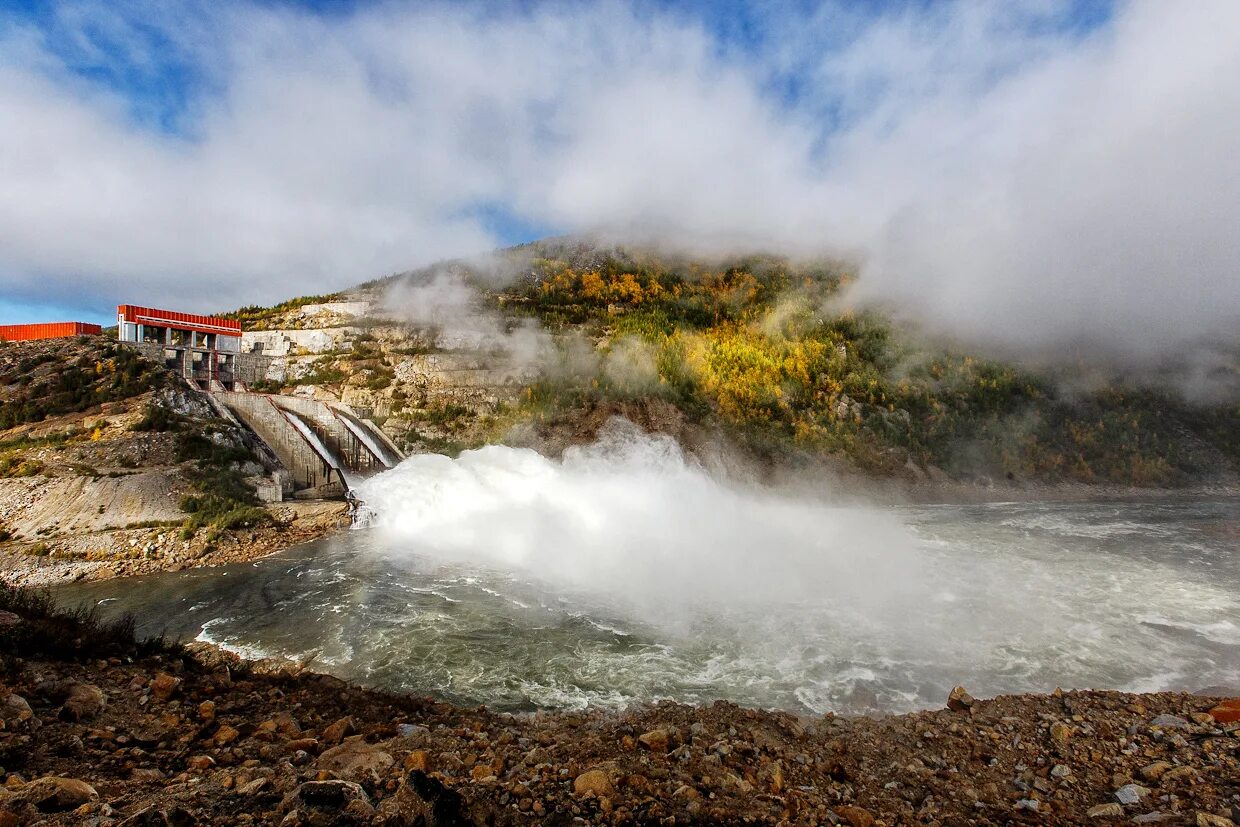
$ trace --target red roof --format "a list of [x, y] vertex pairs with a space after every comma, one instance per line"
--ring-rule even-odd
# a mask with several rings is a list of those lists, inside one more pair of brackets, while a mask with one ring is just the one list
[[227, 335], [239, 335], [242, 331], [241, 323], [236, 320], [129, 305], [118, 305], [118, 317], [124, 321], [131, 323]]

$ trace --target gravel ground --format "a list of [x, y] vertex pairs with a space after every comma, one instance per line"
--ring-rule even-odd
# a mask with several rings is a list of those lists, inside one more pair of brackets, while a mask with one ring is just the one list
[[703, 708], [666, 703], [610, 712], [505, 714], [359, 689], [333, 678], [268, 663], [250, 664], [206, 646], [144, 654], [131, 644], [114, 644], [69, 622], [0, 612], [2, 702], [0, 824], [102, 825], [822, 824], [866, 825], [1155, 824], [1228, 827], [1240, 813], [1240, 702], [1198, 695], [1075, 692], [976, 700], [956, 692], [949, 708], [882, 719], [825, 717], [810, 719], [718, 703]]

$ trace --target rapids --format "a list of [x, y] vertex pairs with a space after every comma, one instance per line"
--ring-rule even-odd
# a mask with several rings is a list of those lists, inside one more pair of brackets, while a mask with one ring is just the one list
[[798, 498], [713, 479], [668, 441], [617, 426], [597, 445], [572, 450], [559, 462], [519, 449], [489, 447], [458, 458], [418, 455], [360, 485], [367, 526], [245, 565], [67, 586], [55, 592], [62, 604], [97, 603], [105, 614], [134, 611], [141, 632], [212, 641], [243, 653], [313, 659], [314, 667], [371, 685], [504, 709], [612, 707], [661, 698], [697, 703], [720, 699], [801, 712], [903, 710], [939, 706], [956, 682], [978, 695], [1084, 687], [1146, 691], [1240, 684], [1240, 502], [1234, 499], [884, 507], [832, 505], [831, 491]]

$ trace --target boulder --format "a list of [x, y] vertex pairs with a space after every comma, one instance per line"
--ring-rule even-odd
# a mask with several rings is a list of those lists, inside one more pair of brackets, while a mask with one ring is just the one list
[[1136, 784], [1126, 784], [1115, 791], [1114, 795], [1118, 803], [1125, 805], [1130, 805], [1138, 803], [1149, 795], [1151, 791], [1150, 789]]
[[98, 794], [92, 786], [81, 780], [58, 776], [47, 776], [35, 780], [21, 789], [19, 797], [22, 802], [33, 806], [43, 813], [62, 812], [73, 810], [98, 798]]
[[1157, 716], [1150, 722], [1150, 726], [1165, 729], [1177, 729], [1186, 730], [1191, 729], [1190, 723], [1185, 719], [1181, 717], [1167, 714], [1162, 714]]
[[120, 822], [118, 827], [192, 827], [196, 822], [195, 818], [187, 811], [179, 807], [174, 807], [163, 809], [152, 806], [143, 809]]
[[345, 717], [336, 721], [324, 729], [321, 734], [321, 740], [327, 743], [339, 743], [349, 736], [356, 732], [356, 725], [352, 717]]
[[601, 769], [595, 768], [586, 771], [577, 776], [574, 782], [574, 793], [580, 796], [592, 794], [598, 797], [610, 797], [615, 795], [615, 789], [607, 772]]
[[296, 809], [307, 810], [329, 810], [342, 811], [351, 801], [362, 800], [369, 804], [369, 799], [362, 787], [357, 783], [339, 780], [304, 782], [286, 796], [280, 808], [286, 812]]
[[172, 697], [179, 689], [181, 682], [179, 678], [163, 673], [159, 673], [151, 682], [149, 689], [151, 696], [157, 700], [161, 701], [165, 701]]
[[851, 827], [872, 827], [875, 823], [875, 817], [867, 810], [863, 808], [855, 806], [845, 806], [835, 808], [835, 812], [840, 819]]
[[395, 762], [391, 755], [375, 746], [365, 742], [360, 735], [346, 740], [342, 743], [323, 752], [319, 757], [315, 765], [318, 769], [330, 772], [344, 779], [352, 781], [378, 781]]
[[59, 715], [62, 720], [77, 722], [88, 720], [96, 716], [106, 708], [107, 702], [107, 696], [99, 687], [84, 683], [75, 683], [68, 686], [66, 698], [60, 711]]
[[671, 745], [671, 740], [667, 731], [663, 729], [656, 729], [643, 734], [638, 737], [638, 743], [652, 752], [659, 753], [667, 753]]
[[1223, 701], [1211, 709], [1208, 713], [1219, 723], [1227, 724], [1240, 721], [1240, 698], [1232, 698]]
[[1095, 806], [1089, 809], [1086, 814], [1088, 818], [1094, 819], [1124, 817], [1124, 812], [1123, 808], [1120, 804], [1112, 802]]
[[389, 800], [404, 823], [431, 825], [438, 827], [469, 827], [482, 821], [470, 817], [465, 800], [460, 794], [429, 775], [415, 770], [408, 773], [396, 795]]
[[972, 708], [976, 701], [967, 691], [964, 687], [958, 685], [950, 691], [947, 701], [947, 705], [950, 710], [961, 712], [967, 712]]

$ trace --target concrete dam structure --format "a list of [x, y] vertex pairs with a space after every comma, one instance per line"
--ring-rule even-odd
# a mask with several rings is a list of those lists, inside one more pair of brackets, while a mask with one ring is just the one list
[[345, 405], [300, 397], [216, 390], [210, 395], [267, 446], [289, 474], [295, 497], [327, 497], [344, 495], [361, 479], [395, 466], [403, 459], [403, 454], [376, 424]]

